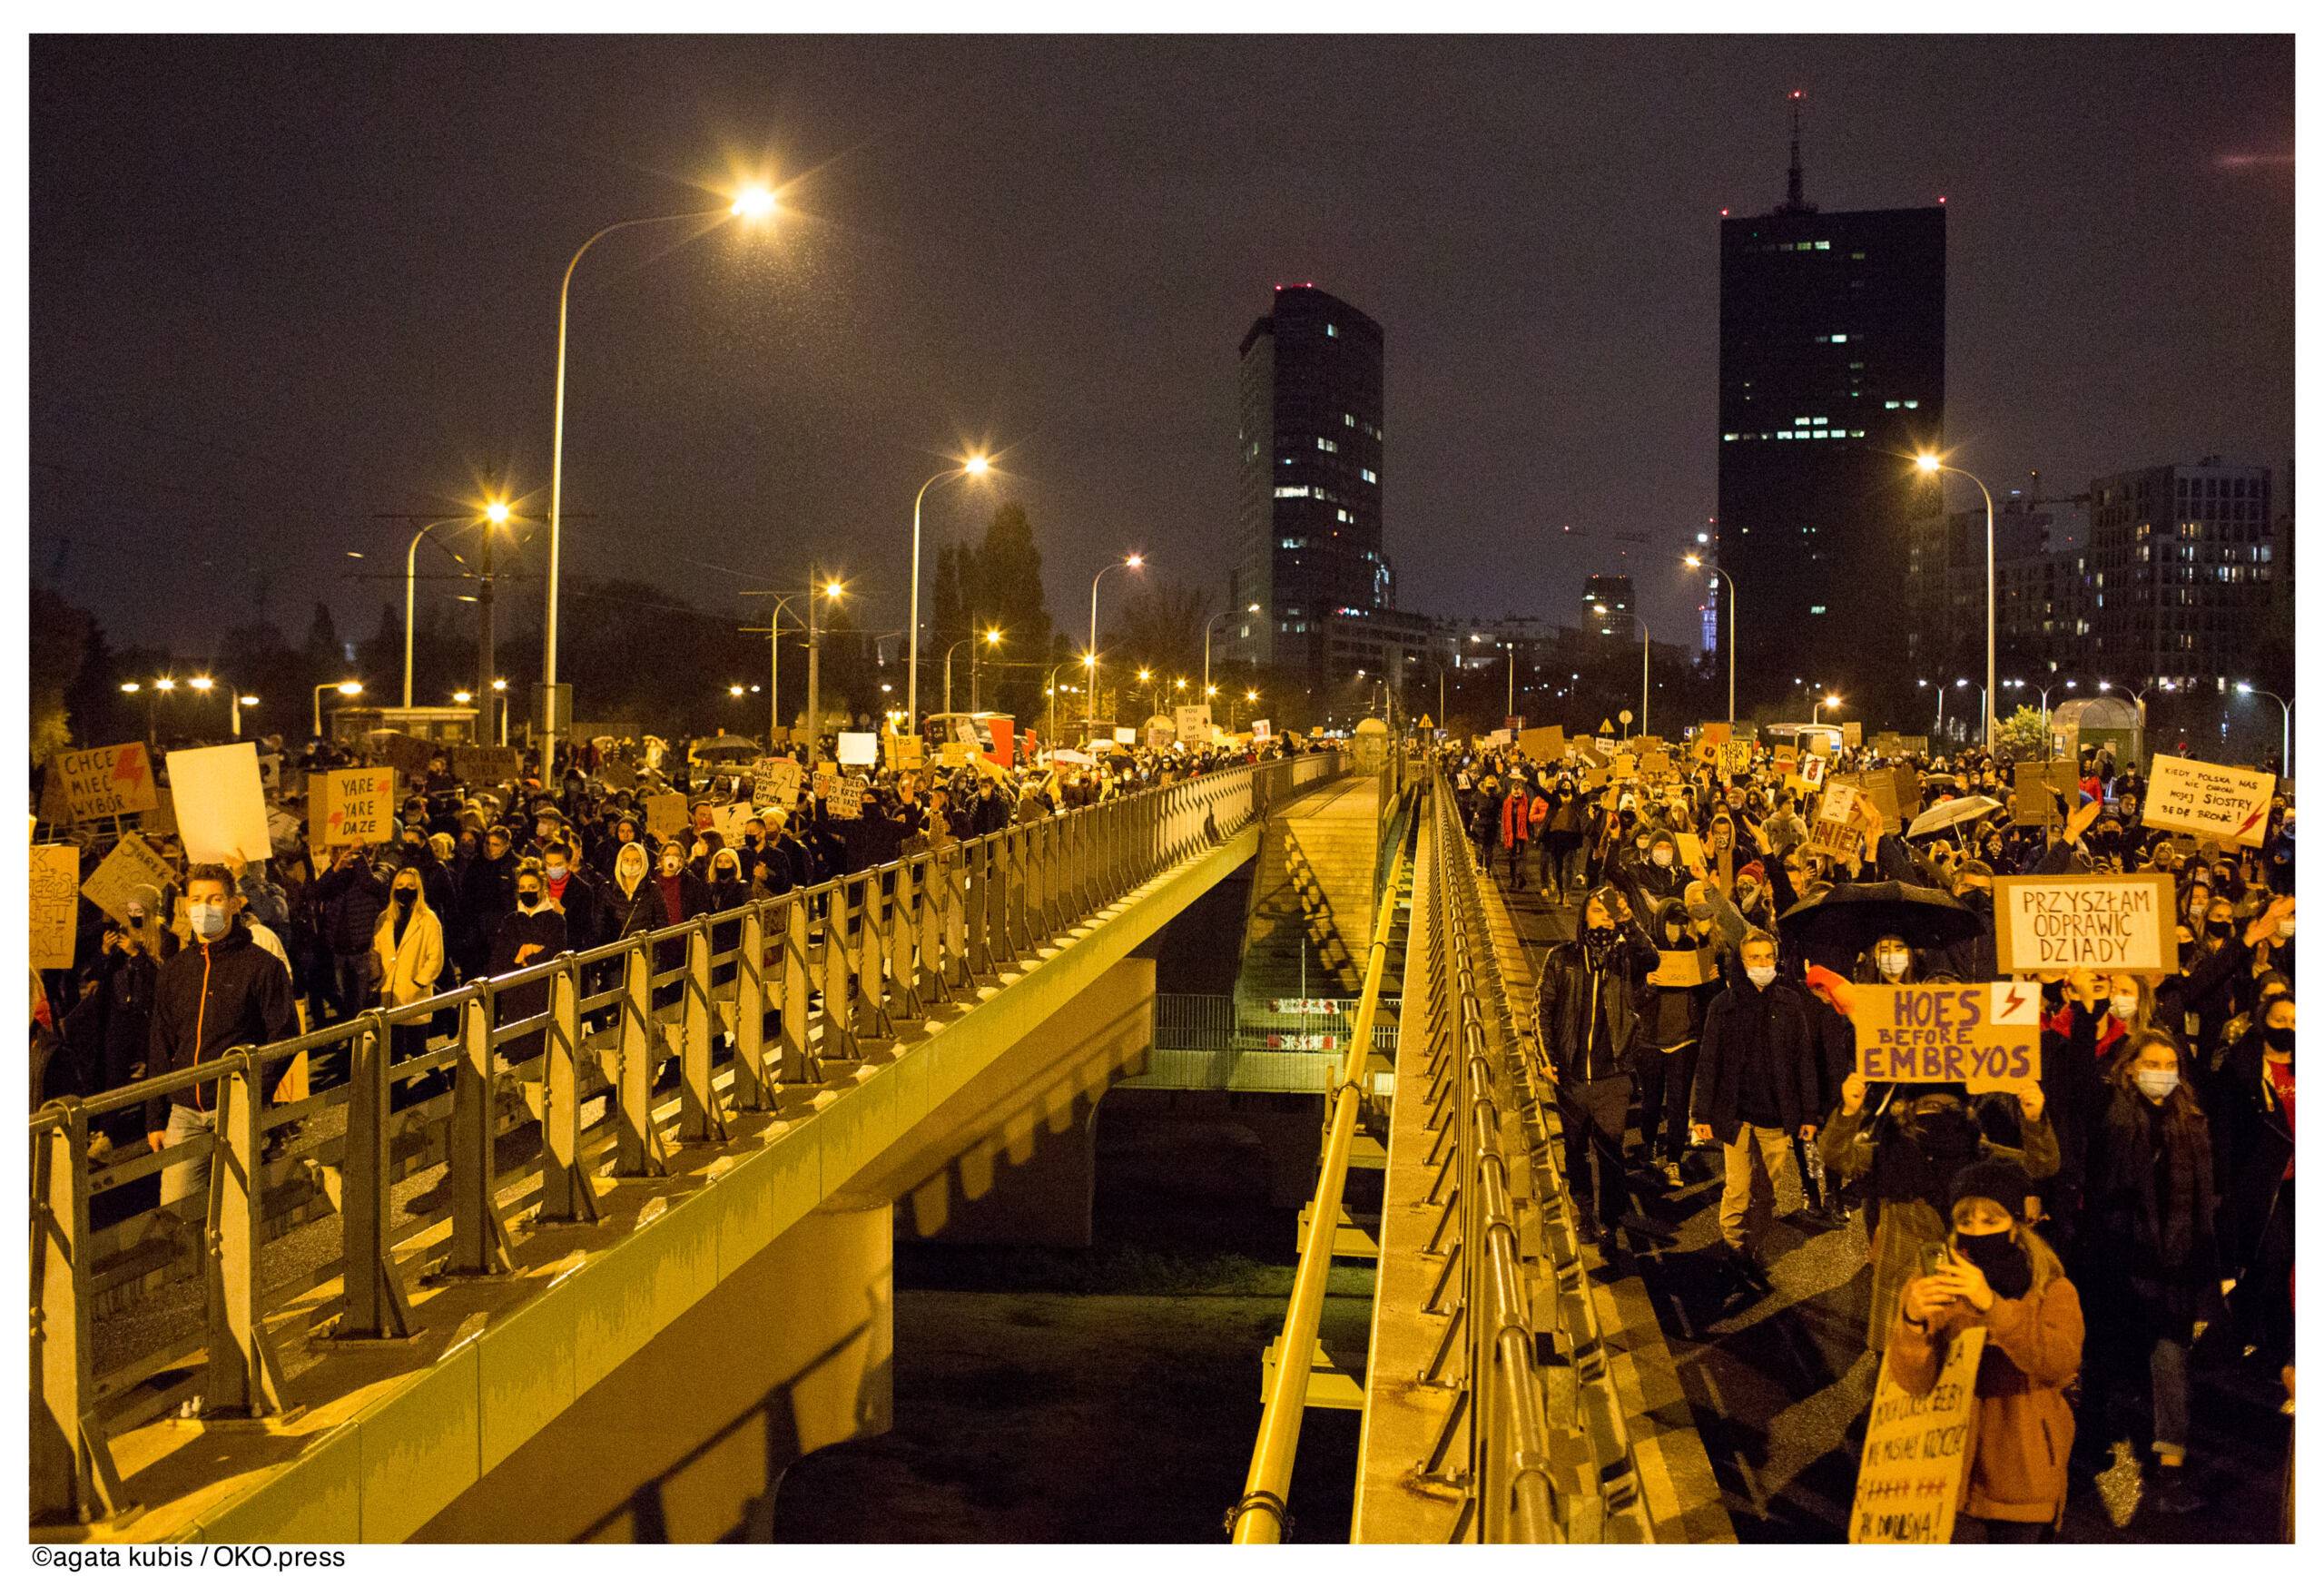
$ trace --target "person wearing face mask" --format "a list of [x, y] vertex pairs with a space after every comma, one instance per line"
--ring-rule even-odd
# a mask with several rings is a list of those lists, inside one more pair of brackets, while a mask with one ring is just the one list
[[1561, 773], [1553, 784], [1550, 797], [1550, 811], [1545, 825], [1545, 886], [1550, 889], [1550, 896], [1561, 905], [1567, 902], [1572, 886], [1581, 880], [1584, 840], [1588, 823], [1587, 807], [1578, 794], [1571, 776]]
[[1821, 1115], [1810, 1105], [1817, 1082], [1815, 1044], [1802, 992], [1795, 983], [1777, 978], [1777, 939], [1764, 931], [1746, 934], [1738, 950], [1745, 979], [1717, 996], [1707, 1010], [1691, 1102], [1695, 1140], [1722, 1146], [1725, 1176], [1718, 1220], [1726, 1266], [1738, 1290], [1769, 1291], [1772, 1287], [1757, 1251], [1772, 1218], [1775, 1200], [1796, 1178], [1791, 1137], [1814, 1139]]
[[1644, 912], [1660, 905], [1681, 898], [1689, 880], [1688, 872], [1679, 864], [1677, 839], [1668, 829], [1658, 826], [1648, 831], [1641, 841], [1644, 846], [1642, 862], [1631, 866], [1628, 883], [1634, 906]]
[[426, 902], [424, 885], [418, 872], [408, 869], [397, 872], [390, 892], [390, 906], [381, 914], [374, 936], [374, 951], [378, 957], [381, 1005], [391, 1007], [406, 1005], [433, 995], [445, 963], [441, 922]]
[[1506, 885], [1514, 888], [1521, 882], [1521, 869], [1531, 835], [1530, 795], [1521, 775], [1512, 773], [1506, 793], [1500, 805], [1500, 847], [1507, 863]]
[[1914, 954], [1908, 945], [1899, 935], [1886, 934], [1877, 938], [1871, 949], [1858, 958], [1855, 976], [1857, 982], [1893, 986], [1912, 983], [1922, 978], [1915, 967]]
[[459, 876], [458, 922], [454, 928], [455, 957], [464, 975], [471, 979], [489, 971], [492, 949], [501, 921], [514, 909], [513, 888], [517, 866], [507, 829], [495, 824], [483, 837], [483, 852]]
[[[513, 892], [514, 908], [497, 926], [488, 957], [488, 971], [495, 976], [508, 974], [552, 958], [568, 950], [566, 917], [547, 902], [540, 862], [527, 859], [516, 867]], [[495, 1000], [501, 1022], [510, 1022], [545, 1011], [549, 1004], [549, 981], [546, 980], [505, 991]], [[544, 1042], [540, 1031], [504, 1044], [499, 1054], [513, 1065], [540, 1054]]]
[[2224, 1055], [2226, 1025], [2236, 1016], [2235, 995], [2239, 978], [2247, 972], [2253, 948], [2275, 937], [2281, 922], [2293, 915], [2294, 901], [2289, 896], [2278, 899], [2249, 924], [2238, 925], [2227, 901], [2215, 897], [2204, 910], [2202, 929], [2180, 953], [2181, 971], [2155, 988], [2154, 1023], [2180, 1036], [2189, 1050], [2191, 1065], [2206, 1069], [2217, 1065]]
[[2055, 1254], [2022, 1217], [2028, 1182], [2021, 1169], [2004, 1161], [1984, 1161], [1965, 1168], [1951, 1181], [1950, 1237], [1938, 1270], [1905, 1283], [1887, 1344], [1888, 1374], [1909, 1394], [1925, 1396], [1934, 1388], [1951, 1342], [1971, 1326], [1986, 1332], [1974, 1385], [1975, 1414], [1969, 1434], [1974, 1453], [1964, 1474], [1954, 1542], [2040, 1543], [2047, 1540], [2063, 1516], [2075, 1423], [2065, 1392], [2080, 1372], [2084, 1330], [2082, 1299]]
[[1652, 940], [1631, 917], [1625, 901], [1610, 887], [1600, 887], [1587, 897], [1577, 940], [1553, 946], [1544, 959], [1537, 991], [1535, 1023], [1563, 1121], [1564, 1166], [1577, 1216], [1577, 1233], [1586, 1244], [1600, 1240], [1600, 1222], [1620, 1223], [1652, 1238], [1659, 1232], [1632, 1208], [1623, 1158], [1639, 1008], [1648, 975], [1660, 961]]
[[1887, 1338], [1902, 1289], [1919, 1267], [1925, 1250], [1945, 1240], [1951, 1179], [1964, 1168], [1981, 1161], [2004, 1161], [2034, 1180], [2054, 1178], [2060, 1166], [2057, 1134], [2048, 1117], [2046, 1099], [2038, 1089], [2020, 1093], [2022, 1148], [1995, 1144], [1983, 1134], [1970, 1111], [1966, 1090], [1957, 1084], [1891, 1085], [1871, 1100], [1873, 1088], [1861, 1073], [1851, 1071], [1841, 1083], [1839, 1102], [1818, 1138], [1827, 1177], [1843, 1185], [1861, 1180], [1873, 1276], [1866, 1343], [1876, 1352]]
[[389, 892], [362, 848], [349, 844], [335, 851], [330, 867], [319, 876], [312, 889], [321, 941], [330, 955], [331, 1005], [334, 1020], [343, 1020], [369, 1010], [376, 1003], [379, 985], [378, 959], [372, 944], [379, 920], [388, 907]]
[[[147, 1078], [189, 1069], [241, 1045], [265, 1044], [297, 1034], [298, 1016], [288, 971], [279, 959], [257, 945], [239, 915], [242, 902], [231, 873], [222, 864], [194, 865], [187, 879], [184, 899], [193, 940], [161, 966], [156, 977], [146, 1060]], [[214, 1081], [185, 1087], [146, 1101], [146, 1139], [154, 1152], [215, 1130], [217, 1094]], [[164, 1207], [207, 1191], [210, 1168], [208, 1156], [163, 1168], [160, 1200]]]
[[2270, 1373], [2291, 1361], [2294, 1220], [2295, 1002], [2288, 991], [2267, 1001], [2257, 1033], [2240, 1042], [2205, 1094], [2212, 1113], [2224, 1188], [2219, 1216], [2219, 1232], [2230, 1284], [2230, 1306], [2247, 1356], [2254, 1353]]
[[616, 855], [612, 885], [606, 893], [600, 941], [606, 941], [658, 929], [668, 923], [660, 885], [653, 877], [645, 851], [641, 844], [625, 845]]
[[1712, 906], [1701, 897], [1703, 882], [1689, 886], [1695, 903], [1673, 901], [1659, 906], [1652, 922], [1660, 957], [1642, 995], [1636, 1060], [1642, 1158], [1659, 1166], [1665, 1184], [1673, 1191], [1684, 1186], [1682, 1168], [1690, 1138], [1689, 1114], [1703, 1021], [1709, 1003], [1722, 989], [1715, 963], [1701, 969], [1698, 963], [1718, 941]]
[[2184, 1480], [2189, 1440], [2188, 1357], [2203, 1300], [2220, 1276], [2213, 1234], [2213, 1155], [2209, 1125], [2181, 1072], [2178, 1044], [2164, 1030], [2130, 1033], [2108, 1076], [2109, 1102], [2092, 1144], [2079, 1237], [2080, 1279], [2106, 1316], [2093, 1333], [2091, 1393], [2120, 1418], [2144, 1387], [2151, 1400], [2158, 1510], [2177, 1515], [2201, 1504]]

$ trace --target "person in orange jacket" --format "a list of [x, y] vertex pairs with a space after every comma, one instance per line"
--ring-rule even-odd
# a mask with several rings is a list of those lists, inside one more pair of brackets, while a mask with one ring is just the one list
[[1963, 1482], [1955, 1542], [2041, 1543], [2059, 1523], [2066, 1496], [2075, 1418], [2064, 1393], [2080, 1370], [2085, 1327], [2079, 1296], [2054, 1252], [2024, 1223], [2031, 1179], [2013, 1162], [1988, 1159], [1963, 1168], [1952, 1182], [1952, 1238], [1936, 1271], [1906, 1283], [1887, 1345], [1889, 1373], [1909, 1394], [1925, 1395], [1934, 1387], [1951, 1340], [1970, 1326], [1983, 1326], [1987, 1337], [1976, 1375], [1973, 1454]]

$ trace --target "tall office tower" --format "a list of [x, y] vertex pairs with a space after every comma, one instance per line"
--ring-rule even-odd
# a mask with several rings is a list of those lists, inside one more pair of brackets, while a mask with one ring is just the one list
[[2089, 547], [2089, 632], [2081, 655], [2089, 671], [2136, 687], [2162, 679], [2221, 691], [2246, 673], [2270, 607], [2277, 578], [2277, 545], [2269, 468], [2205, 458], [2193, 465], [2165, 465], [2112, 475], [2092, 482]]
[[[1382, 536], [1383, 334], [1379, 325], [1359, 310], [1309, 284], [1276, 287], [1273, 312], [1256, 320], [1240, 345], [1240, 547], [1231, 577], [1229, 606], [1238, 611], [1230, 650], [1251, 662], [1304, 672], [1317, 688], [1354, 675], [1334, 673], [1335, 649], [1344, 655], [1369, 643], [1353, 640], [1393, 606], [1393, 582]], [[1334, 626], [1355, 625], [1334, 641]], [[1260, 615], [1240, 613], [1256, 601]]]
[[1804, 198], [1799, 151], [1799, 95], [1795, 94], [1788, 197], [1767, 215], [1722, 219], [1717, 561], [1735, 577], [1738, 599], [1750, 611], [1741, 626], [1738, 671], [1743, 705], [1785, 698], [1802, 677], [1872, 697], [1911, 687], [1903, 659], [1905, 520], [1926, 511], [1925, 488], [1909, 457], [1941, 446], [1944, 426], [1945, 232], [1944, 206], [1824, 213]]
[[[1578, 624], [1606, 637], [1610, 641], [1626, 642], [1636, 639], [1636, 614], [1632, 579], [1628, 575], [1593, 574], [1586, 581]], [[1595, 611], [1601, 606], [1606, 610], [1602, 617]]]

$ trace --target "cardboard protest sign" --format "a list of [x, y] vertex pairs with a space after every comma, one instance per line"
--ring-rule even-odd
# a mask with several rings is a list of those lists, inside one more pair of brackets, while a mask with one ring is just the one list
[[747, 803], [731, 803], [716, 807], [714, 815], [713, 829], [720, 833], [724, 846], [732, 848], [740, 846], [743, 840], [743, 823], [756, 815], [755, 807]]
[[150, 811], [155, 806], [155, 787], [146, 748], [142, 742], [61, 753], [50, 759], [47, 781], [60, 813], [50, 818], [80, 822]]
[[1553, 762], [1562, 758], [1565, 749], [1565, 736], [1561, 726], [1551, 725], [1526, 729], [1518, 736], [1517, 744], [1529, 758], [1541, 763]]
[[[1843, 860], [1862, 858], [1870, 823], [1864, 813], [1863, 795], [1854, 784], [1834, 780], [1824, 788], [1810, 825], [1807, 846], [1813, 852]], [[1820, 765], [1820, 762], [1813, 758], [1802, 767]]]
[[1658, 965], [1648, 976], [1649, 983], [1665, 987], [1680, 988], [1699, 986], [1719, 979], [1711, 948], [1690, 950], [1659, 950]]
[[602, 760], [596, 774], [598, 778], [616, 792], [634, 791], [638, 782], [638, 773], [635, 763], [625, 757], [612, 757]]
[[1860, 721], [1845, 721], [1841, 724], [1844, 747], [1853, 749], [1861, 747], [1863, 742], [1862, 724]]
[[2142, 808], [2142, 823], [2170, 831], [2182, 832], [2226, 843], [2257, 848], [2264, 840], [2265, 826], [2275, 781], [2272, 774], [2159, 754], [2152, 760], [2147, 796]]
[[1827, 758], [1819, 754], [1812, 754], [1797, 761], [1795, 776], [1810, 789], [1820, 789], [1824, 786]]
[[340, 770], [310, 776], [309, 803], [310, 841], [318, 848], [386, 843], [393, 836], [395, 772], [388, 767]]
[[1272, 728], [1271, 720], [1264, 718], [1254, 718], [1251, 724], [1251, 734], [1256, 740], [1265, 740], [1272, 737]]
[[840, 732], [836, 736], [836, 759], [841, 765], [873, 766], [878, 759], [878, 734], [871, 732]]
[[1695, 833], [1681, 831], [1674, 833], [1679, 862], [1684, 868], [1691, 869], [1706, 862], [1706, 853], [1700, 836]]
[[1962, 1082], [1972, 1094], [1990, 1089], [2023, 1089], [2037, 1084], [2041, 1069], [2040, 988], [2005, 981], [1991, 983], [1848, 987], [1847, 1016], [1856, 1033], [1856, 1070], [1875, 1082]]
[[685, 796], [675, 792], [645, 796], [640, 803], [647, 831], [656, 836], [670, 836], [682, 832], [689, 823], [690, 819]]
[[2063, 824], [2055, 796], [2063, 795], [2069, 814], [2080, 793], [2074, 764], [2062, 761], [2047, 763], [2020, 763], [2014, 767], [2013, 803], [2013, 825], [2057, 828]]
[[28, 883], [30, 905], [29, 946], [31, 966], [36, 970], [70, 969], [74, 961], [79, 882], [79, 848], [67, 843], [32, 845]]
[[400, 773], [409, 780], [424, 779], [431, 758], [443, 753], [442, 748], [413, 736], [396, 731], [383, 731], [368, 736], [365, 743], [372, 754]]
[[1210, 737], [1211, 728], [1210, 707], [1206, 704], [1184, 705], [1175, 707], [1173, 716], [1177, 734], [1181, 741], [1193, 744], [1207, 741]]
[[1730, 777], [1748, 772], [1751, 764], [1753, 751], [1752, 743], [1743, 740], [1730, 739], [1720, 746], [1720, 768]]
[[[1118, 744], [1134, 746], [1137, 741], [1137, 730], [1132, 727], [1117, 726], [1112, 731], [1112, 741]], [[1264, 737], [1264, 720], [1258, 720], [1254, 726], [1255, 736]]]
[[803, 771], [801, 763], [788, 757], [762, 757], [753, 764], [753, 797], [757, 803], [787, 809], [793, 804]]
[[916, 735], [891, 735], [885, 737], [890, 769], [901, 772], [917, 770], [924, 764], [924, 741]]
[[947, 742], [940, 746], [938, 765], [944, 770], [954, 770], [968, 764], [969, 748], [956, 742]]
[[1856, 787], [1879, 813], [1887, 830], [1897, 831], [1908, 824], [1921, 809], [1918, 774], [1907, 766], [1893, 766], [1827, 780], [1832, 783], [1846, 782]]
[[1624, 752], [1613, 755], [1610, 764], [1612, 778], [1618, 782], [1628, 781], [1638, 776], [1638, 758], [1630, 753]]
[[491, 745], [460, 745], [451, 750], [449, 765], [454, 774], [464, 784], [475, 785], [509, 782], [517, 778], [522, 767], [521, 753], [513, 747]]
[[2171, 975], [2179, 969], [2175, 926], [2175, 884], [2167, 874], [2152, 872], [2123, 875], [2056, 875], [1995, 878], [1994, 887], [1997, 968], [2008, 973], [2033, 973], [2083, 969], [2112, 972]]
[[1914, 1395], [1894, 1378], [1884, 1357], [1869, 1418], [1849, 1521], [1850, 1543], [1949, 1543], [1974, 1440], [1975, 1381], [1987, 1335], [1984, 1326], [1971, 1326], [1952, 1336], [1934, 1385], [1925, 1395]]
[[1786, 744], [1776, 746], [1773, 753], [1773, 758], [1779, 767], [1788, 768], [1799, 758], [1797, 744]]
[[151, 914], [151, 901], [141, 896], [140, 888], [162, 889], [176, 880], [173, 869], [136, 833], [125, 833], [82, 885], [81, 892], [108, 916], [126, 926], [129, 922], [128, 907], [133, 902], [146, 903]]
[[1673, 770], [1672, 760], [1667, 752], [1659, 748], [1646, 751], [1640, 760], [1640, 770], [1645, 776], [1659, 777], [1669, 774]]
[[258, 768], [255, 744], [246, 743], [167, 753], [167, 764], [180, 833], [190, 863], [222, 862], [230, 853], [248, 861], [265, 861], [271, 853], [263, 792]]
[[827, 801], [830, 815], [840, 820], [857, 820], [862, 818], [863, 803], [868, 780], [861, 776], [851, 775], [835, 780]]

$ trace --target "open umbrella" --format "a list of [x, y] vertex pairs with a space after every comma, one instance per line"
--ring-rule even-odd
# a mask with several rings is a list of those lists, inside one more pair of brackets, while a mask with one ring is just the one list
[[1923, 812], [1912, 821], [1906, 832], [1907, 838], [1922, 837], [1965, 823], [1974, 821], [2004, 808], [1999, 802], [1984, 795], [1971, 795], [1942, 802]]
[[1939, 890], [1891, 881], [1876, 882], [1836, 884], [1821, 895], [1797, 904], [1777, 919], [1778, 931], [1785, 942], [1809, 960], [1846, 974], [1856, 960], [1879, 936], [1894, 934], [1915, 950], [1942, 948], [1979, 935], [1984, 923], [1980, 916]]

